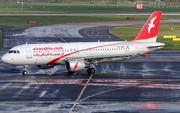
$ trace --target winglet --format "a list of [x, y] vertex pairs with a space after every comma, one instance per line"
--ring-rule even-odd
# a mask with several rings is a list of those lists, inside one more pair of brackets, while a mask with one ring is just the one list
[[154, 11], [145, 24], [141, 30], [136, 37], [132, 40], [130, 41], [136, 41], [151, 42], [156, 42], [157, 35], [160, 22], [161, 15], [162, 11]]

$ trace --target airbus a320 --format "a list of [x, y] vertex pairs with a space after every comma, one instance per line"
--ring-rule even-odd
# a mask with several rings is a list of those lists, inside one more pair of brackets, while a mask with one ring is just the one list
[[27, 75], [27, 69], [28, 65], [36, 65], [41, 69], [46, 69], [54, 67], [56, 65], [65, 65], [67, 70], [70, 72], [74, 72], [78, 71], [83, 70], [87, 67], [87, 73], [90, 74], [94, 74], [95, 72], [93, 65], [94, 64], [106, 62], [115, 62], [130, 59], [144, 54], [147, 56], [149, 52], [159, 49], [163, 48], [165, 45], [164, 43], [156, 42], [158, 30], [160, 22], [161, 15], [161, 11], [154, 11], [138, 34], [133, 40], [129, 41], [124, 41], [104, 42], [100, 42], [66, 43], [62, 43], [40, 44], [27, 44], [16, 46], [9, 50], [9, 52], [3, 55], [1, 59], [2, 59], [2, 61], [8, 64], [16, 65], [20, 65], [24, 66], [24, 70], [22, 73], [23, 75]]

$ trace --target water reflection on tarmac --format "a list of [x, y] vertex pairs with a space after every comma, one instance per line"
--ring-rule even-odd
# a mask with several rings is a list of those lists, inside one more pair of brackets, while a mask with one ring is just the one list
[[[74, 73], [67, 73], [64, 66], [57, 66], [52, 69], [44, 70], [39, 70], [34, 66], [30, 66], [28, 69], [29, 74], [25, 78], [20, 74], [24, 67], [18, 66], [14, 66], [2, 63], [0, 63], [0, 75], [0, 91], [1, 89], [0, 98], [1, 111], [30, 112], [60, 112], [64, 113], [69, 112], [73, 108], [72, 112], [133, 112], [139, 112], [139, 110], [142, 112], [179, 112], [180, 82], [180, 72], [179, 63], [172, 62], [168, 63], [130, 62], [118, 62], [114, 63], [101, 63], [95, 66], [97, 73], [92, 76], [91, 80], [87, 83], [90, 76], [86, 74], [86, 70]], [[83, 93], [81, 97], [74, 108], [73, 107], [74, 103], [82, 90], [84, 86], [87, 86]]]

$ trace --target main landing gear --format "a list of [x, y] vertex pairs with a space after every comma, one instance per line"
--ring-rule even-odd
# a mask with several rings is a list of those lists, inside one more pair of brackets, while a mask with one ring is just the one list
[[93, 68], [89, 68], [88, 67], [87, 72], [89, 75], [91, 74], [94, 74], [95, 73], [95, 69]]
[[26, 65], [24, 65], [24, 71], [22, 73], [23, 76], [26, 76], [28, 74], [27, 71], [28, 66]]

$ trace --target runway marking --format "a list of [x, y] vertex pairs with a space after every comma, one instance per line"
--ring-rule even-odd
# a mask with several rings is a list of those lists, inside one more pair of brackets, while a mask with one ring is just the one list
[[28, 84], [35, 85], [48, 84], [46, 85], [51, 84], [82, 84], [82, 80], [56, 80], [53, 82], [29, 82]]
[[92, 110], [96, 110], [97, 109], [93, 109], [89, 107], [87, 107], [78, 103], [77, 102], [78, 105], [84, 108]]
[[[113, 89], [100, 92], [89, 96], [85, 98], [80, 100], [80, 102], [81, 102], [87, 99], [101, 94], [109, 92], [118, 90], [123, 89], [129, 88], [132, 87], [140, 87], [146, 85], [154, 84], [156, 83], [146, 83], [142, 84], [139, 84], [131, 86], [124, 87]], [[160, 83], [162, 82], [157, 82], [156, 84], [159, 83]], [[166, 81], [161, 81], [164, 82], [168, 82]]]
[[97, 34], [101, 35], [99, 36], [104, 36], [99, 33], [103, 33], [104, 32], [100, 32], [98, 31], [102, 28], [98, 28], [97, 30]]
[[85, 34], [89, 36], [89, 37], [93, 37], [87, 33], [88, 28], [87, 30], [86, 28], [85, 33]]
[[78, 105], [84, 108], [86, 108], [90, 109], [90, 108], [82, 105], [78, 103], [77, 102]]
[[[125, 87], [132, 86], [140, 88], [153, 88], [170, 89], [180, 89], [180, 84], [170, 84], [164, 83], [166, 84], [159, 84], [161, 83], [155, 84], [154, 82], [156, 81], [152, 80], [142, 80], [144, 81], [140, 80], [96, 80], [90, 79], [93, 80], [93, 83], [82, 83], [82, 80], [76, 79], [77, 80], [70, 79], [64, 80], [64, 79], [62, 80], [56, 80], [53, 82], [29, 82], [28, 84], [34, 85], [38, 85], [47, 84], [45, 85], [54, 84], [74, 84], [78, 85], [95, 86], [112, 86]], [[176, 81], [180, 81], [178, 80], [160, 80], [159, 82]], [[145, 84], [142, 86], [135, 86], [138, 85], [142, 85], [140, 84]], [[148, 83], [150, 83], [151, 81], [151, 84], [147, 84]], [[86, 78], [85, 80], [87, 80]], [[146, 83], [147, 85], [145, 85]]]
[[[99, 95], [104, 93], [113, 91], [123, 89], [128, 88], [130, 87], [124, 87], [122, 88], [118, 88], [105, 91], [100, 92], [89, 96], [79, 101], [81, 102], [85, 100], [94, 96]], [[129, 86], [131, 87], [133, 86]]]
[[129, 83], [133, 83], [131, 82], [135, 83], [133, 82], [140, 82], [137, 80], [93, 80], [93, 82], [104, 82], [102, 83], [107, 82], [118, 82]]
[[[79, 100], [87, 86], [87, 85], [85, 85], [82, 90], [77, 99], [75, 104], [73, 106], [69, 112], [70, 113], [71, 113]], [[91, 79], [93, 75], [92, 73], [91, 75], [86, 83], [87, 84], [88, 84]]]
[[[100, 80], [105, 81], [110, 81], [108, 82], [114, 81], [118, 81], [120, 80], [125, 81], [123, 80], [128, 81], [126, 80], [133, 81], [180, 81], [180, 79], [171, 79], [173, 80], [169, 79], [132, 79], [134, 80], [130, 79], [90, 79], [93, 80], [98, 81], [98, 80], [102, 81]], [[68, 79], [64, 78], [66, 79], [38, 79], [38, 81], [44, 81], [47, 80], [45, 81], [50, 80], [48, 81], [55, 80], [89, 80], [87, 79]]]
[[54, 32], [52, 33], [54, 33], [62, 40], [66, 43], [68, 43], [54, 31], [54, 29], [58, 29], [59, 28], [55, 28], [51, 30]]
[[156, 88], [169, 89], [180, 89], [180, 85], [176, 84], [148, 84], [150, 85], [143, 86], [139, 86], [137, 87], [144, 88]]
[[[75, 101], [0, 101], [0, 104], [7, 103], [5, 104], [10, 103], [66, 103], [68, 102], [71, 103]], [[88, 103], [89, 104], [97, 102], [102, 103], [113, 103], [111, 102], [116, 103], [146, 103], [146, 101], [143, 102], [139, 101], [134, 102], [136, 101], [89, 101], [87, 102], [80, 102], [83, 103]], [[168, 101], [164, 102], [151, 101], [150, 103], [153, 103], [162, 104], [166, 103], [170, 104], [171, 103], [180, 104], [180, 102], [173, 102], [170, 100], [171, 101], [166, 102]], [[78, 103], [77, 104], [82, 106], [84, 106]], [[86, 108], [88, 108], [87, 106]], [[85, 106], [84, 107], [85, 109]]]
[[44, 96], [44, 95], [46, 92], [47, 91], [43, 91], [40, 96], [40, 97]]

